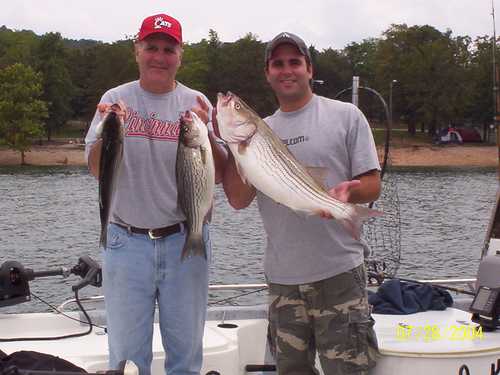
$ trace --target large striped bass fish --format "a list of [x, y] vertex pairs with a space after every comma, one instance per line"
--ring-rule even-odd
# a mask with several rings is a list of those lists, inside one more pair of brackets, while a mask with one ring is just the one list
[[117, 103], [110, 106], [105, 104], [100, 105], [99, 111], [104, 114], [102, 121], [96, 126], [96, 134], [98, 138], [102, 139], [102, 145], [99, 166], [99, 203], [101, 228], [100, 245], [105, 248], [107, 244], [107, 229], [116, 186], [117, 177], [119, 173], [123, 157], [123, 139], [124, 135], [123, 122], [123, 118], [125, 111], [125, 105], [122, 103]]
[[199, 117], [193, 112], [188, 111], [180, 117], [180, 128], [176, 161], [176, 174], [178, 193], [178, 202], [181, 209], [186, 216], [187, 234], [181, 257], [182, 260], [193, 255], [199, 255], [207, 257], [204, 244], [202, 228], [207, 219], [212, 206], [215, 184], [215, 169], [211, 146], [208, 136], [208, 129]]
[[252, 185], [258, 190], [276, 202], [282, 204], [295, 211], [326, 217], [332, 217], [340, 222], [355, 239], [360, 239], [360, 228], [363, 220], [373, 216], [381, 215], [381, 212], [358, 205], [342, 202], [330, 196], [324, 187], [314, 179], [308, 171], [292, 154], [277, 135], [270, 128], [250, 107], [234, 94], [229, 92], [225, 95], [219, 92], [217, 102], [217, 120], [220, 134], [222, 139], [227, 142], [229, 148], [235, 159], [239, 173], [243, 181]]

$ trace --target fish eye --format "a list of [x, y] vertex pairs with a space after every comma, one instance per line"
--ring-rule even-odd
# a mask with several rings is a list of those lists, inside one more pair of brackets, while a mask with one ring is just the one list
[[235, 103], [234, 108], [237, 110], [239, 110], [241, 107], [240, 103]]

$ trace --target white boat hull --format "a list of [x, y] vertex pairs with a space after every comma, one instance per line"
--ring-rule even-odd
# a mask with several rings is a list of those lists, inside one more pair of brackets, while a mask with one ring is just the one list
[[[470, 314], [456, 309], [448, 309], [444, 311], [432, 311], [409, 315], [382, 315], [374, 314], [375, 326], [380, 347], [381, 357], [371, 374], [376, 375], [406, 374], [411, 375], [444, 374], [460, 374], [459, 369], [466, 365], [470, 374], [484, 375], [489, 374], [493, 363], [494, 367], [500, 358], [500, 332], [484, 333], [482, 338], [460, 339], [449, 337], [433, 340], [423, 334], [402, 338], [399, 330], [400, 324], [416, 327], [436, 326], [443, 332], [450, 327], [459, 327], [470, 323]], [[248, 308], [240, 307], [218, 308], [210, 310], [205, 330], [204, 341], [204, 359], [201, 375], [211, 371], [229, 375], [246, 374], [245, 366], [254, 365], [272, 364], [273, 360], [267, 349], [267, 326], [265, 306], [257, 306]], [[55, 355], [93, 372], [108, 369], [108, 362], [107, 336], [102, 329], [97, 328], [90, 334], [82, 337], [48, 341], [0, 342], [0, 349], [8, 354], [21, 350], [32, 350]], [[87, 327], [58, 314], [48, 313], [35, 313], [31, 314], [0, 314], [0, 338], [17, 337], [36, 337], [65, 335], [85, 331]], [[153, 353], [152, 374], [164, 374], [164, 353], [159, 332], [159, 326], [155, 324], [153, 343]], [[102, 313], [94, 312], [90, 314], [95, 324], [104, 324]], [[76, 313], [70, 315], [83, 320], [83, 315]], [[468, 374], [463, 370], [462, 375]]]

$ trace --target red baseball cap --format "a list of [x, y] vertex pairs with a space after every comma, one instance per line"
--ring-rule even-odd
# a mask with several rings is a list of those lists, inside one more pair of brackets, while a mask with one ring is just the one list
[[180, 23], [174, 18], [165, 14], [158, 14], [147, 17], [143, 21], [141, 27], [139, 31], [137, 39], [140, 41], [150, 35], [154, 33], [162, 33], [167, 35], [171, 37], [175, 40], [180, 44], [182, 44], [182, 29]]

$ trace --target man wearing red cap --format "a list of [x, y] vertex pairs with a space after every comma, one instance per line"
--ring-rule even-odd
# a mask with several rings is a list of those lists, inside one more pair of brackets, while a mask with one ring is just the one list
[[[135, 41], [135, 55], [140, 75], [139, 80], [123, 84], [106, 92], [101, 99], [100, 108], [119, 102], [125, 103], [123, 161], [118, 175], [107, 235], [107, 245], [103, 252], [103, 273], [111, 367], [115, 369], [121, 360], [132, 360], [138, 365], [141, 375], [149, 375], [151, 371], [153, 322], [156, 302], [159, 307], [159, 317], [162, 341], [167, 353], [165, 368], [168, 375], [199, 374], [202, 362], [202, 344], [208, 292], [208, 268], [211, 252], [208, 224], [203, 227], [206, 257], [194, 256], [181, 261], [181, 253], [185, 240], [184, 215], [178, 206], [175, 168], [180, 114], [192, 109], [207, 123], [212, 107], [204, 95], [183, 85], [175, 79], [182, 58], [182, 32], [180, 22], [164, 13], [145, 18]], [[96, 127], [101, 119], [100, 113], [96, 113], [86, 138], [86, 154], [90, 171], [94, 176], [98, 177], [101, 143], [96, 134]], [[225, 152], [215, 141], [211, 130], [209, 136], [211, 141], [216, 169], [216, 181], [220, 181], [226, 158]]]

